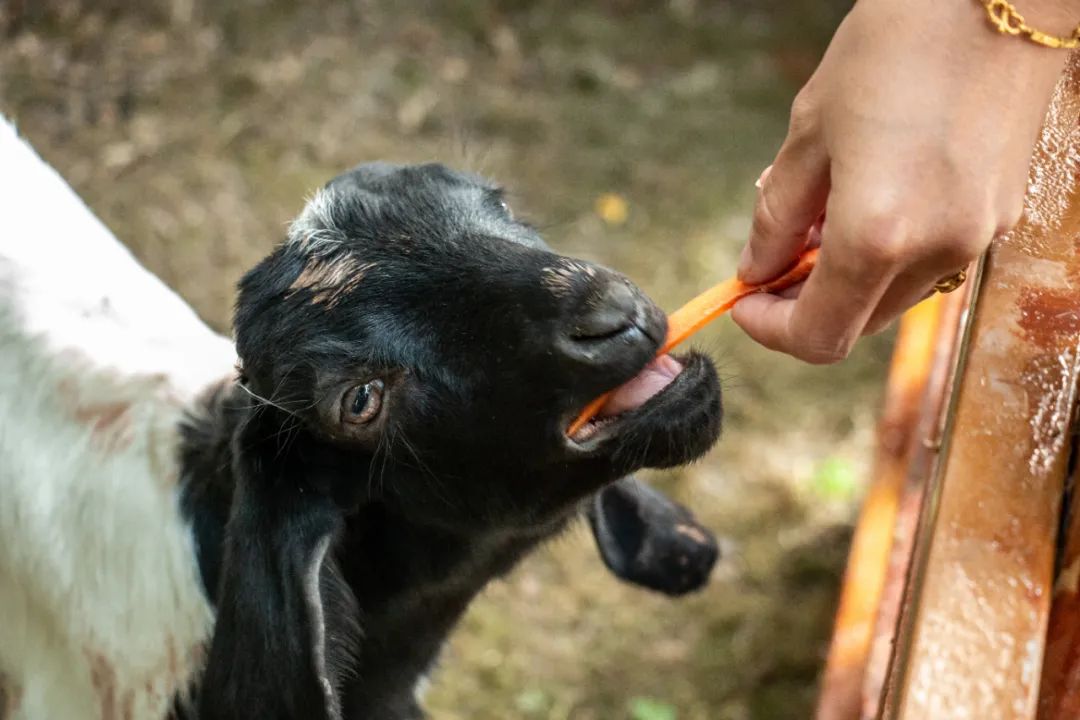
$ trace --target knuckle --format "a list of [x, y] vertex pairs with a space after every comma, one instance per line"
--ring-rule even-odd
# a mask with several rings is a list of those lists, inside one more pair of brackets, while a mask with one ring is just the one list
[[808, 363], [818, 365], [834, 364], [847, 358], [854, 344], [854, 339], [846, 336], [837, 337], [818, 333], [812, 333], [796, 345], [796, 356]]
[[943, 254], [954, 264], [959, 265], [967, 264], [982, 254], [998, 231], [1000, 225], [991, 212], [985, 212], [954, 220], [947, 224], [942, 243]]
[[877, 267], [894, 265], [903, 259], [908, 249], [909, 234], [909, 223], [901, 213], [889, 210], [869, 213], [865, 218], [857, 222], [851, 236], [856, 248], [854, 260], [857, 264]]
[[896, 317], [875, 317], [867, 324], [862, 333], [864, 337], [877, 335], [882, 333], [891, 327], [895, 323]]
[[1024, 204], [1022, 199], [1007, 204], [999, 220], [995, 229], [994, 236], [1002, 235], [1012, 231], [1022, 218], [1024, 213]]
[[791, 107], [788, 134], [794, 138], [801, 138], [811, 135], [817, 124], [816, 102], [805, 88], [795, 96]]
[[754, 206], [752, 218], [752, 231], [754, 236], [769, 236], [777, 230], [779, 224], [771, 209], [772, 202], [770, 198], [772, 194], [771, 186], [766, 184], [762, 189]]
[[826, 347], [805, 348], [802, 350], [801, 357], [805, 362], [816, 365], [829, 365], [837, 363], [847, 358], [850, 352], [850, 348], [836, 347]]
[[753, 210], [752, 223], [752, 238], [772, 238], [778, 235], [784, 235], [792, 229], [787, 226], [793, 222], [792, 218], [786, 216], [790, 214], [783, 199], [782, 193], [775, 182], [765, 184], [759, 194]]

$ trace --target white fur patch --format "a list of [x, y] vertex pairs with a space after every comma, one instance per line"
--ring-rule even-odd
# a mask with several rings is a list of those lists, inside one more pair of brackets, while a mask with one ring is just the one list
[[316, 254], [335, 249], [344, 241], [345, 235], [337, 226], [332, 209], [339, 201], [335, 190], [325, 187], [316, 191], [308, 200], [300, 214], [291, 224], [288, 233], [288, 241], [310, 250]]
[[199, 392], [230, 373], [236, 358], [231, 342], [207, 328], [181, 299], [141, 266], [62, 181], [0, 117], [0, 587], [0, 678], [18, 693], [13, 720], [165, 718], [172, 698], [201, 666], [203, 649], [212, 629], [212, 611], [201, 589], [190, 530], [178, 513], [177, 421]]
[[327, 711], [333, 719], [340, 717], [340, 710], [335, 689], [332, 684], [327, 673], [325, 652], [326, 646], [325, 619], [320, 583], [320, 576], [324, 560], [332, 538], [328, 537], [322, 540], [316, 549], [311, 566], [305, 578], [305, 598], [313, 623], [313, 663], [325, 700]]

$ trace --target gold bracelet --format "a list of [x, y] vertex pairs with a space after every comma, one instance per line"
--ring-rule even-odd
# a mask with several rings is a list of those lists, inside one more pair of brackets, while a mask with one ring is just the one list
[[1000, 33], [1005, 34], [1026, 36], [1030, 41], [1046, 47], [1053, 48], [1073, 49], [1080, 46], [1080, 25], [1075, 28], [1069, 37], [1059, 37], [1046, 34], [1027, 25], [1023, 16], [1006, 0], [980, 0], [986, 9], [989, 21]]
[[1068, 38], [1059, 38], [1040, 31], [1028, 26], [1024, 20], [1024, 16], [1017, 12], [1013, 5], [1006, 0], [980, 0], [983, 4], [991, 25], [997, 28], [999, 32], [1009, 35], [1022, 35], [1032, 42], [1048, 47], [1063, 47], [1067, 50], [1071, 50], [1075, 47], [1080, 47], [1080, 24]]

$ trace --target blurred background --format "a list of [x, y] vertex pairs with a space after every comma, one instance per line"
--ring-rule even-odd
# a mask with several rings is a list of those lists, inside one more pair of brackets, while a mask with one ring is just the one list
[[[437, 160], [487, 175], [506, 186], [516, 213], [534, 221], [557, 249], [624, 270], [667, 309], [732, 273], [749, 227], [755, 180], [782, 140], [791, 99], [810, 73], [849, 3], [839, 0], [337, 0], [0, 0], [0, 111], [9, 117], [146, 265], [182, 294], [214, 328], [228, 333], [234, 285], [240, 274], [283, 237], [285, 226], [312, 190], [355, 163], [379, 159], [399, 162]], [[446, 653], [426, 703], [435, 720], [769, 720], [810, 716], [852, 523], [873, 444], [875, 419], [889, 348], [888, 335], [864, 341], [849, 361], [834, 368], [811, 368], [756, 347], [723, 319], [697, 340], [716, 357], [725, 381], [727, 417], [724, 439], [707, 460], [682, 471], [650, 474], [647, 478], [693, 508], [725, 543], [725, 556], [705, 591], [677, 602], [621, 585], [606, 572], [583, 526], [538, 553], [475, 602]]]

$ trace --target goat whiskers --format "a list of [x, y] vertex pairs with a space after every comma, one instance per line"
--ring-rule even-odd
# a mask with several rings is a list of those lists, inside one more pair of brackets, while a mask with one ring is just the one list
[[[264, 407], [272, 407], [279, 410], [287, 416], [287, 420], [281, 423], [274, 434], [272, 439], [278, 445], [274, 458], [280, 458], [290, 444], [298, 435], [303, 426], [303, 418], [299, 413], [317, 405], [317, 400], [300, 407], [290, 408], [289, 399], [277, 397], [288, 378], [293, 368], [289, 370], [284, 373], [269, 397], [265, 397], [257, 393], [244, 383], [238, 383], [239, 387], [255, 401], [248, 409], [253, 409], [257, 412]], [[252, 415], [244, 419], [243, 424], [251, 421]]]
[[295, 411], [289, 409], [278, 403], [259, 395], [244, 384], [241, 383], [237, 385], [244, 390], [249, 395], [260, 403], [273, 407], [299, 420], [300, 418]]
[[[375, 476], [374, 472], [375, 464], [378, 461], [380, 453], [388, 452], [386, 445], [386, 438], [383, 434], [379, 439], [378, 443], [369, 463], [368, 474], [368, 495], [374, 497], [374, 484]], [[385, 458], [383, 464], [383, 473], [385, 470]]]

